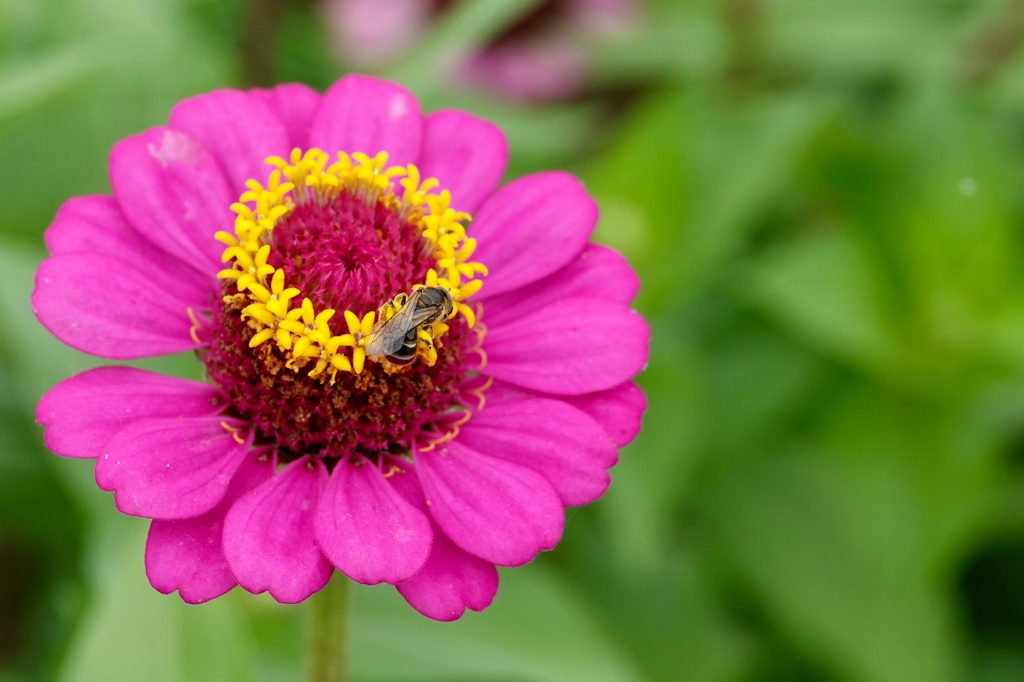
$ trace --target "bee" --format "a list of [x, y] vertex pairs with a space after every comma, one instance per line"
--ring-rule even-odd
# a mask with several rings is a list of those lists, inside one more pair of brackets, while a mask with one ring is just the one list
[[446, 320], [455, 308], [451, 293], [443, 287], [431, 286], [417, 289], [408, 297], [402, 294], [385, 304], [384, 309], [389, 305], [400, 304], [401, 308], [388, 319], [379, 321], [371, 330], [365, 350], [368, 356], [384, 357], [394, 365], [408, 365], [415, 359], [419, 340], [419, 331], [423, 326]]

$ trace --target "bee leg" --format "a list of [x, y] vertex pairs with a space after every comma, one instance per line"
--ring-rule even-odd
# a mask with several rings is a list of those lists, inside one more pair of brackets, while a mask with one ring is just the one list
[[421, 356], [424, 362], [429, 366], [433, 366], [437, 359], [437, 351], [434, 344], [433, 329], [431, 325], [426, 325], [418, 330], [416, 342], [417, 346], [417, 354]]

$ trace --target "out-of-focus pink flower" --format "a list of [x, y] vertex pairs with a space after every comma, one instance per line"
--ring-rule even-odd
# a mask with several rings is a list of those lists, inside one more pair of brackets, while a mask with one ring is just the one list
[[[454, 85], [488, 92], [515, 100], [532, 101], [563, 99], [577, 94], [586, 83], [594, 53], [606, 41], [636, 22], [637, 0], [546, 0], [479, 50], [457, 63], [450, 77]], [[330, 31], [339, 55], [351, 64], [365, 68], [376, 67], [399, 58], [415, 47], [437, 17], [453, 3], [447, 0], [325, 0], [324, 6]]]
[[[420, 613], [443, 621], [489, 605], [498, 588], [496, 565], [518, 566], [557, 545], [567, 506], [587, 504], [604, 494], [619, 448], [636, 435], [646, 400], [631, 379], [647, 361], [648, 326], [629, 306], [639, 282], [621, 255], [589, 242], [598, 207], [577, 179], [557, 171], [528, 176], [498, 188], [508, 157], [503, 133], [487, 122], [454, 109], [423, 115], [415, 98], [393, 83], [349, 75], [321, 95], [299, 84], [252, 91], [221, 90], [180, 102], [167, 124], [120, 141], [109, 157], [113, 195], [69, 199], [45, 235], [51, 255], [39, 268], [32, 303], [39, 320], [64, 343], [102, 358], [127, 359], [194, 350], [209, 381], [189, 381], [122, 366], [97, 368], [61, 382], [42, 398], [36, 412], [48, 446], [62, 456], [94, 459], [96, 480], [123, 513], [153, 519], [146, 548], [146, 571], [154, 588], [194, 603], [216, 598], [237, 584], [284, 602], [299, 602], [323, 587], [336, 568], [362, 584], [391, 583]], [[376, 341], [401, 321], [398, 346], [381, 350]]]

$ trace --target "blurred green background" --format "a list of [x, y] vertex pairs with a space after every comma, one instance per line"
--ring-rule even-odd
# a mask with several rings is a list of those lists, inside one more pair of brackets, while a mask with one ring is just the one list
[[[651, 401], [643, 432], [622, 454], [610, 492], [595, 505], [570, 512], [562, 545], [528, 567], [505, 571], [494, 607], [449, 625], [419, 617], [390, 587], [356, 588], [352, 668], [354, 680], [611, 680], [913, 682], [1024, 680], [1024, 53], [1024, 1], [1004, 0], [650, 0], [631, 32], [597, 50], [586, 91], [563, 101], [523, 105], [451, 89], [437, 72], [449, 49], [482, 44], [539, 3], [524, 0], [455, 2], [405, 58], [377, 70], [414, 90], [428, 110], [455, 105], [494, 119], [507, 131], [513, 152], [509, 177], [544, 168], [566, 167], [585, 179], [604, 212], [596, 238], [625, 252], [644, 280], [637, 306], [653, 326], [650, 366], [639, 379]], [[292, 680], [302, 673], [303, 611], [237, 590], [205, 606], [189, 607], [148, 587], [142, 566], [146, 521], [121, 516], [92, 482], [91, 466], [46, 453], [32, 415], [38, 397], [58, 380], [101, 362], [64, 348], [36, 323], [27, 304], [45, 229], [63, 199], [108, 190], [105, 158], [114, 141], [164, 121], [176, 100], [215, 88], [298, 80], [322, 88], [351, 68], [335, 59], [318, 4], [304, 0], [0, 0], [0, 388], [0, 680]], [[139, 364], [196, 378], [199, 364], [187, 355]]]

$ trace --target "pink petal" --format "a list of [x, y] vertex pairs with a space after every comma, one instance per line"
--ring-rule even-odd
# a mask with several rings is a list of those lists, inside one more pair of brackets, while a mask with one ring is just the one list
[[430, 551], [432, 530], [426, 516], [403, 499], [385, 480], [380, 470], [364, 457], [357, 462], [338, 462], [318, 504], [314, 527], [320, 547], [331, 562], [351, 579], [364, 584], [395, 583], [408, 579], [422, 567]]
[[232, 477], [242, 462], [251, 444], [251, 436], [239, 443], [237, 431], [245, 428], [245, 422], [217, 417], [193, 417], [189, 418], [156, 418], [133, 421], [113, 435], [103, 447], [95, 469], [96, 482], [102, 490], [115, 491], [115, 504], [122, 513], [150, 518], [179, 519], [199, 516], [211, 510], [223, 498]]
[[487, 355], [487, 363], [483, 371], [490, 376], [542, 392], [564, 395], [576, 395], [604, 390], [619, 385], [641, 371], [647, 362], [649, 330], [643, 318], [633, 310], [600, 299], [578, 297], [557, 300], [549, 305], [506, 325], [489, 325], [483, 348]]
[[292, 148], [307, 148], [313, 116], [320, 102], [321, 96], [317, 91], [305, 85], [297, 83], [279, 85], [270, 89], [255, 89], [249, 92], [273, 110], [284, 124], [288, 132], [288, 152]]
[[349, 75], [339, 80], [326, 91], [313, 120], [310, 137], [310, 144], [325, 151], [333, 157], [338, 152], [362, 152], [372, 156], [381, 151], [389, 152], [389, 165], [403, 165], [416, 162], [419, 156], [423, 123], [418, 102], [408, 91], [395, 84], [367, 76]]
[[[551, 396], [496, 379], [490, 379], [490, 382], [484, 391], [485, 407], [511, 401], [519, 401]], [[560, 398], [564, 400], [565, 396], [558, 396]]]
[[230, 229], [234, 223], [234, 215], [230, 210], [230, 204], [238, 199], [238, 192], [230, 191], [224, 176], [213, 157], [198, 143], [186, 134], [166, 128], [153, 128], [141, 134], [124, 139], [115, 145], [111, 152], [109, 165], [110, 177], [116, 199], [128, 221], [151, 241], [167, 252], [176, 255], [211, 277], [220, 269], [220, 256], [224, 246], [212, 237], [219, 230]]
[[[410, 579], [395, 586], [400, 594], [421, 614], [439, 621], [453, 621], [461, 617], [467, 608], [481, 612], [490, 605], [498, 589], [499, 577], [495, 566], [463, 551], [448, 539], [437, 525], [431, 520], [434, 537], [429, 559], [420, 571]], [[408, 500], [425, 513], [429, 511], [415, 475], [409, 471], [392, 476], [388, 481]], [[413, 465], [406, 464], [406, 469], [411, 469]]]
[[189, 308], [200, 304], [182, 297], [168, 283], [154, 281], [153, 276], [108, 256], [79, 254], [53, 256], [42, 263], [37, 272], [31, 301], [34, 312], [41, 323], [61, 341], [83, 352], [114, 359], [137, 358], [193, 350], [201, 345], [200, 339], [194, 338], [193, 323], [189, 316]]
[[266, 450], [250, 450], [232, 479], [224, 497], [218, 505], [204, 515], [180, 520], [155, 520], [151, 523], [145, 551], [146, 572], [152, 586], [161, 593], [169, 594], [177, 590], [182, 600], [192, 604], [208, 601], [228, 591], [238, 583], [229, 567], [222, 548], [222, 534], [224, 517], [235, 500], [272, 477], [276, 466], [276, 459]]
[[437, 528], [429, 558], [421, 570], [409, 580], [395, 585], [398, 591], [412, 607], [422, 614], [435, 620], [448, 622], [459, 619], [467, 608], [481, 612], [491, 604], [497, 592], [499, 581], [498, 571], [494, 565], [462, 551]]
[[627, 305], [633, 300], [639, 288], [639, 279], [632, 268], [621, 254], [603, 245], [589, 243], [579, 256], [551, 275], [516, 290], [494, 296], [489, 289], [489, 277], [477, 298], [484, 302], [484, 316], [488, 326], [508, 324], [557, 298], [580, 296], [605, 299], [609, 303]]
[[503, 460], [486, 456], [456, 441], [449, 441], [431, 452], [415, 452], [416, 470], [433, 518], [449, 538], [463, 550], [492, 563], [508, 566], [526, 564], [539, 552], [553, 548], [560, 539], [564, 522], [564, 511], [557, 493], [544, 477], [529, 469]]
[[631, 442], [639, 432], [643, 415], [647, 407], [647, 399], [642, 390], [632, 380], [615, 387], [599, 392], [575, 396], [564, 396], [563, 400], [585, 412], [602, 425], [617, 447], [621, 447]]
[[486, 407], [499, 405], [505, 402], [529, 400], [539, 398], [554, 398], [569, 404], [586, 413], [598, 423], [617, 447], [621, 447], [632, 441], [639, 431], [643, 414], [646, 410], [647, 402], [643, 391], [630, 380], [613, 388], [602, 391], [572, 396], [547, 394], [520, 387], [503, 381], [490, 379], [491, 383], [484, 393]]
[[486, 265], [490, 272], [484, 287], [490, 296], [516, 289], [553, 273], [577, 257], [587, 243], [598, 218], [597, 205], [577, 178], [563, 172], [544, 172], [524, 177], [507, 184], [490, 197], [479, 210], [471, 226], [470, 235], [478, 240], [479, 245], [473, 259]]
[[243, 588], [253, 593], [268, 591], [278, 601], [284, 603], [298, 603], [323, 588], [329, 580], [334, 569], [317, 546], [314, 534], [314, 518], [319, 497], [329, 475], [321, 460], [315, 457], [303, 457], [291, 463], [274, 477], [238, 500], [227, 514], [224, 527], [224, 552], [232, 571]]
[[245, 191], [245, 180], [255, 179], [264, 184], [272, 169], [264, 162], [268, 156], [288, 154], [289, 146], [288, 131], [273, 111], [260, 99], [242, 91], [224, 89], [186, 99], [175, 105], [170, 114], [169, 125], [172, 129], [182, 132], [200, 144], [216, 158], [236, 197]]
[[36, 408], [36, 421], [45, 427], [44, 442], [49, 449], [60, 455], [71, 457], [96, 458], [102, 447], [115, 432], [135, 420], [164, 417], [187, 418], [213, 416], [223, 407], [219, 389], [209, 384], [186, 380], [128, 367], [99, 367], [74, 376], [58, 384], [42, 397]]
[[539, 398], [489, 405], [474, 414], [462, 428], [454, 441], [476, 451], [529, 468], [543, 475], [558, 493], [564, 506], [585, 505], [600, 497], [611, 483], [607, 470], [616, 463], [618, 456], [615, 446], [598, 423], [578, 409], [558, 400]]
[[202, 274], [175, 256], [164, 252], [146, 239], [127, 222], [113, 197], [100, 195], [73, 198], [65, 202], [60, 208], [54, 221], [43, 236], [51, 255], [84, 254], [98, 254], [111, 256], [152, 274], [157, 281], [174, 283], [175, 290], [182, 299], [195, 302], [197, 307], [205, 307], [217, 288], [216, 280], [211, 274]]
[[424, 177], [437, 177], [441, 187], [451, 192], [454, 206], [461, 211], [474, 212], [497, 187], [505, 171], [508, 159], [508, 144], [502, 131], [492, 123], [458, 110], [445, 110], [430, 114], [424, 119], [423, 142], [419, 166]]

